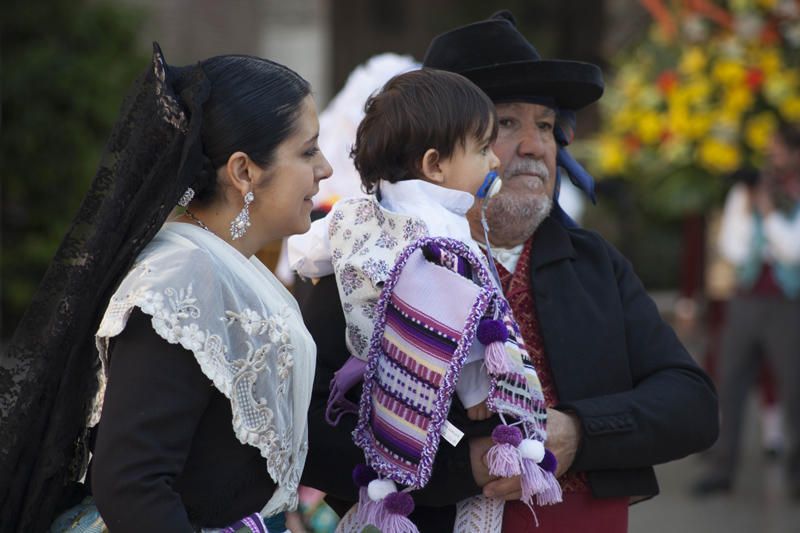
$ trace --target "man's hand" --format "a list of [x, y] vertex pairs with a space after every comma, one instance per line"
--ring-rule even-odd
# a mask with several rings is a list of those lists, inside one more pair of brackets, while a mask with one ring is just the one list
[[581, 428], [578, 416], [547, 408], [547, 438], [544, 446], [551, 451], [555, 456], [558, 462], [557, 470], [555, 474], [557, 478], [569, 469], [573, 462], [581, 439]]
[[483, 488], [483, 494], [488, 497], [497, 498], [505, 500], [518, 500], [521, 496], [521, 488], [519, 476], [508, 478], [501, 478], [489, 475], [488, 465], [486, 459], [486, 453], [493, 444], [491, 437], [477, 437], [470, 439], [469, 443], [470, 447], [470, 455], [472, 472], [477, 485]]

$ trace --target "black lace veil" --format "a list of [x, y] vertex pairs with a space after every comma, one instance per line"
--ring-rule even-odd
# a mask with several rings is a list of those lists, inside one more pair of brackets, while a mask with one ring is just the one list
[[125, 100], [94, 179], [31, 304], [0, 360], [0, 531], [46, 531], [72, 483], [84, 474], [87, 456], [86, 423], [97, 382], [98, 357], [93, 337], [108, 300], [140, 251], [150, 241], [201, 169], [203, 156], [201, 138], [202, 107], [210, 95], [210, 84], [199, 64], [181, 68], [169, 67], [156, 43], [151, 66], [137, 80]]

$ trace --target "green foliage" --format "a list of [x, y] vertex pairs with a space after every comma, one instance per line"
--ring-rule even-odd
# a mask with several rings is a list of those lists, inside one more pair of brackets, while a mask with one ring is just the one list
[[0, 261], [0, 281], [2, 285], [2, 337], [9, 337], [38, 285], [92, 178], [101, 152], [127, 88], [146, 62], [135, 40], [144, 15], [130, 8], [101, 1], [75, 0], [51, 0], [47, 1], [7, 2], [2, 20], [2, 141], [0, 145], [0, 173], [2, 179], [2, 254]]

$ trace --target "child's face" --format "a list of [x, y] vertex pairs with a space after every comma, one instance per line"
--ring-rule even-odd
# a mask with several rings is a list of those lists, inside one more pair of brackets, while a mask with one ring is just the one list
[[464, 146], [458, 144], [451, 157], [442, 161], [441, 166], [443, 177], [441, 185], [448, 188], [476, 194], [488, 173], [499, 168], [500, 163], [491, 146], [489, 137], [479, 140], [469, 135]]

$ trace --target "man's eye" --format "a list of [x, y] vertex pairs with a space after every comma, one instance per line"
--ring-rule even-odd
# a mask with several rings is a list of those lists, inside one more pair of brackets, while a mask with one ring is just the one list
[[539, 128], [544, 131], [551, 131], [554, 127], [553, 123], [547, 122], [543, 122], [539, 123]]
[[499, 118], [498, 121], [498, 125], [501, 127], [511, 127], [513, 124], [513, 119], [509, 118]]

